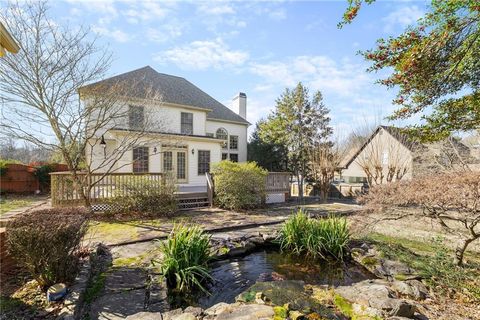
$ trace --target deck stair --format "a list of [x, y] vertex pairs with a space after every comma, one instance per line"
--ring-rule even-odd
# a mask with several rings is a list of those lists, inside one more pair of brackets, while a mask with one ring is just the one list
[[208, 194], [207, 192], [179, 192], [177, 193], [178, 201], [178, 205], [181, 210], [186, 210], [196, 208], [209, 207], [210, 205]]

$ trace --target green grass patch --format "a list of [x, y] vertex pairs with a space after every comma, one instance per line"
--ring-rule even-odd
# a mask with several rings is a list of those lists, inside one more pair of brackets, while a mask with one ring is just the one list
[[36, 199], [27, 198], [11, 199], [7, 199], [4, 198], [0, 199], [0, 215], [10, 211], [31, 205], [35, 200]]
[[98, 238], [102, 239], [102, 241], [108, 243], [124, 241], [129, 240], [135, 240], [139, 238], [139, 234], [138, 229], [135, 225], [130, 225], [129, 223], [115, 222], [92, 222], [89, 227], [87, 237]]

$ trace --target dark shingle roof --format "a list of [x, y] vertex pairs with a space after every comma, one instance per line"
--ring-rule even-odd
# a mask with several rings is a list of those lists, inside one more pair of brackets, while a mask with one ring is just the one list
[[212, 110], [207, 113], [207, 119], [216, 119], [250, 124], [246, 120], [187, 80], [181, 77], [159, 73], [149, 66], [118, 75], [83, 87], [78, 91], [86, 91], [91, 88], [95, 88], [112, 85], [120, 86], [124, 96], [136, 98], [147, 98], [148, 94], [154, 92], [160, 94], [163, 102], [202, 108]]

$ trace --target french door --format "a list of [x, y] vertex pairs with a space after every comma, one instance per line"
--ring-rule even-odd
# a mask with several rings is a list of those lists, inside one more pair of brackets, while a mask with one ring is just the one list
[[162, 166], [163, 168], [163, 172], [169, 172], [173, 173], [173, 174], [176, 179], [178, 183], [184, 183], [188, 182], [187, 169], [187, 151], [184, 149], [167, 149], [163, 151], [163, 162]]

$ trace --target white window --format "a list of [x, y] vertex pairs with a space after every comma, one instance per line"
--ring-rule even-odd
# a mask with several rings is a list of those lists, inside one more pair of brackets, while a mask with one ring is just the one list
[[188, 113], [182, 112], [181, 115], [181, 133], [184, 134], [189, 135], [193, 134], [193, 113]]
[[383, 153], [382, 162], [383, 165], [387, 165], [388, 164], [388, 160], [389, 156], [388, 151], [384, 151]]
[[228, 148], [228, 132], [223, 128], [219, 128], [216, 132], [216, 138], [219, 139], [224, 140], [223, 148]]
[[238, 136], [232, 135], [230, 135], [230, 149], [233, 150], [237, 150], [238, 148]]

